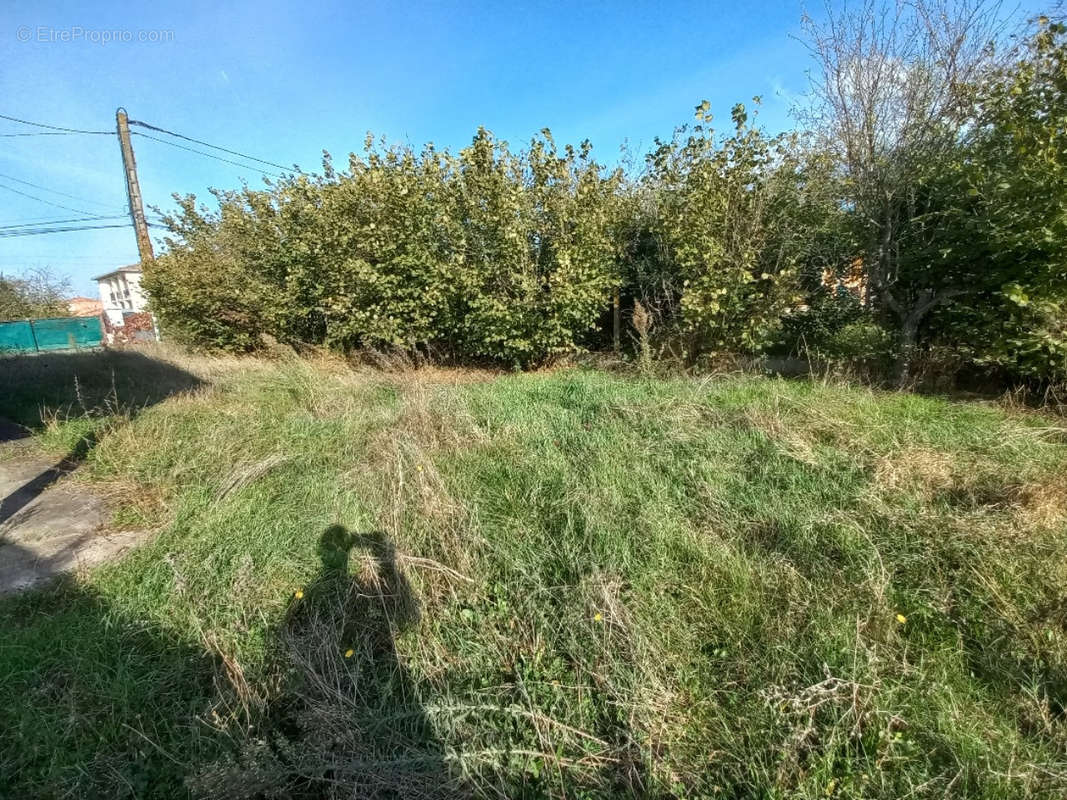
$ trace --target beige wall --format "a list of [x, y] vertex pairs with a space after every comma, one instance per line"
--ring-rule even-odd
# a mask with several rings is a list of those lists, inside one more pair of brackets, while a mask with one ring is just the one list
[[98, 281], [101, 301], [105, 314], [112, 325], [119, 326], [123, 324], [123, 311], [129, 311], [140, 312], [146, 309], [146, 298], [140, 286], [141, 272], [119, 272]]

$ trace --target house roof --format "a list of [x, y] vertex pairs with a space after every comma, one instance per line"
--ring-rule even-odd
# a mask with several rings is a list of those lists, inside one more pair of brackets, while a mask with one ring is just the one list
[[101, 300], [84, 297], [74, 297], [67, 300], [67, 306], [69, 311], [77, 317], [83, 317], [96, 316], [104, 309]]
[[93, 277], [92, 280], [103, 280], [122, 273], [138, 273], [142, 272], [140, 264], [133, 264], [120, 267], [116, 269], [100, 275]]

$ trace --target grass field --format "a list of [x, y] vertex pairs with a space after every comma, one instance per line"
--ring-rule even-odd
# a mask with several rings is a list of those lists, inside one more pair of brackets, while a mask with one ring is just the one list
[[0, 362], [0, 412], [37, 427], [40, 447], [63, 453], [91, 432], [95, 444], [75, 478], [97, 486], [115, 502], [113, 526], [156, 528], [154, 541], [121, 561], [50, 589], [0, 601], [0, 795], [16, 797], [488, 797], [1061, 798], [1067, 790], [1067, 423], [1039, 412], [838, 385], [747, 376], [653, 379], [582, 369], [511, 375], [458, 371], [373, 372], [330, 361], [219, 359], [118, 353]]

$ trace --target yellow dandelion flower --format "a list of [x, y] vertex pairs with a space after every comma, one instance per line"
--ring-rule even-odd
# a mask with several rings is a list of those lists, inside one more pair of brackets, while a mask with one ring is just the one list
[[297, 599], [302, 599], [304, 595], [303, 589], [299, 589], [295, 591], [294, 596]]
[[347, 659], [352, 657], [354, 654], [354, 649], [349, 648], [349, 649], [345, 651], [344, 657]]
[[601, 622], [603, 618], [601, 613], [599, 612], [598, 612], [594, 614], [593, 618], [595, 622]]
[[907, 622], [907, 618], [902, 614], [898, 613], [897, 615], [896, 613], [896, 619], [899, 624], [904, 624]]
[[416, 466], [416, 468], [418, 472], [422, 472], [423, 470], [423, 466], [420, 464]]

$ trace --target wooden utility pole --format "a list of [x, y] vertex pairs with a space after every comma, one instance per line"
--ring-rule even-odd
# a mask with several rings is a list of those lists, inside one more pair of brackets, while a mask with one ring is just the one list
[[121, 107], [116, 110], [117, 129], [123, 161], [130, 211], [137, 239], [138, 250], [142, 265], [153, 260], [154, 255], [143, 208], [142, 198], [137, 175], [135, 159], [130, 137], [127, 111]]

